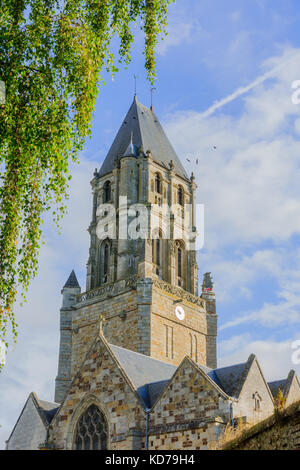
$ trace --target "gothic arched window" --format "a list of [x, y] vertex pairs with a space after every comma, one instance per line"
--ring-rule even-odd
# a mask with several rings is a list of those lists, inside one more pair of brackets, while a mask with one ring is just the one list
[[111, 185], [110, 181], [106, 181], [103, 187], [103, 203], [107, 203], [107, 202], [111, 201]]
[[179, 287], [184, 287], [184, 255], [185, 251], [184, 250], [184, 245], [182, 241], [177, 241], [175, 247], [176, 245], [176, 268], [177, 282]]
[[159, 173], [156, 173], [155, 176], [155, 191], [160, 194], [162, 193], [162, 190], [161, 177]]
[[111, 243], [109, 239], [105, 239], [99, 247], [99, 266], [98, 270], [99, 274], [99, 285], [102, 285], [108, 282], [109, 278], [110, 266], [110, 261]]
[[103, 414], [100, 410], [96, 405], [92, 404], [80, 417], [76, 427], [75, 440], [75, 450], [107, 450], [107, 425], [106, 420]]
[[177, 269], [178, 277], [182, 277], [182, 251], [181, 247], [178, 247], [177, 252]]
[[153, 234], [152, 243], [152, 261], [155, 266], [155, 270], [156, 274], [160, 274], [160, 268], [162, 264], [162, 234], [161, 230], [155, 230]]
[[179, 186], [178, 191], [178, 202], [182, 207], [184, 204], [184, 194], [182, 186]]

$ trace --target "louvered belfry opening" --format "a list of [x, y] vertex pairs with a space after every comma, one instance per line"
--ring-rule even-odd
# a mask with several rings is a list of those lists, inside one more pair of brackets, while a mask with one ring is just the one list
[[107, 449], [107, 427], [106, 420], [103, 414], [97, 406], [93, 404], [82, 414], [77, 424], [75, 439], [75, 446], [76, 450], [103, 450]]

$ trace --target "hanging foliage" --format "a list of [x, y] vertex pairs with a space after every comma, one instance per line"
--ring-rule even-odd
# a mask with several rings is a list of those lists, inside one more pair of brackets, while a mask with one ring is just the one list
[[0, 333], [0, 340], [7, 344], [8, 332], [10, 328], [15, 342], [17, 331], [13, 308], [19, 291], [25, 296], [31, 279], [37, 274], [39, 249], [41, 241], [41, 226], [45, 212], [51, 210], [58, 226], [64, 213], [68, 187], [70, 162], [75, 160], [91, 130], [91, 120], [102, 70], [117, 72], [116, 62], [111, 49], [112, 39], [118, 36], [120, 44], [118, 62], [129, 63], [134, 36], [134, 28], [139, 25], [145, 37], [145, 66], [151, 83], [155, 78], [155, 64], [154, 49], [160, 35], [165, 33], [168, 6], [171, 0], [2, 0], [0, 18], [0, 78], [6, 85], [6, 100], [4, 105], [0, 105]]

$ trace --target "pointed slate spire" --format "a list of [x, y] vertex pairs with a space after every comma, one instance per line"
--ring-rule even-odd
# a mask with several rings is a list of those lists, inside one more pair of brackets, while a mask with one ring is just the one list
[[64, 286], [65, 287], [80, 287], [74, 271], [74, 268], [69, 276], [69, 277]]
[[129, 151], [128, 144], [131, 140], [132, 133], [134, 137], [134, 143], [133, 147], [138, 149], [142, 146], [146, 153], [150, 149], [154, 161], [169, 169], [169, 161], [173, 161], [175, 173], [188, 180], [189, 179], [176, 153], [166, 135], [154, 112], [139, 102], [136, 96], [135, 96], [132, 104], [126, 116], [100, 169], [99, 176], [101, 177], [114, 170], [115, 160], [121, 158]]

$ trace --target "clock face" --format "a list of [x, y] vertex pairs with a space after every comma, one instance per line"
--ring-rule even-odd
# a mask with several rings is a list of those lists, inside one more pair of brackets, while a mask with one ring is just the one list
[[175, 313], [177, 318], [182, 321], [183, 319], [184, 321], [185, 316], [185, 312], [182, 306], [178, 305], [177, 305], [175, 309]]

